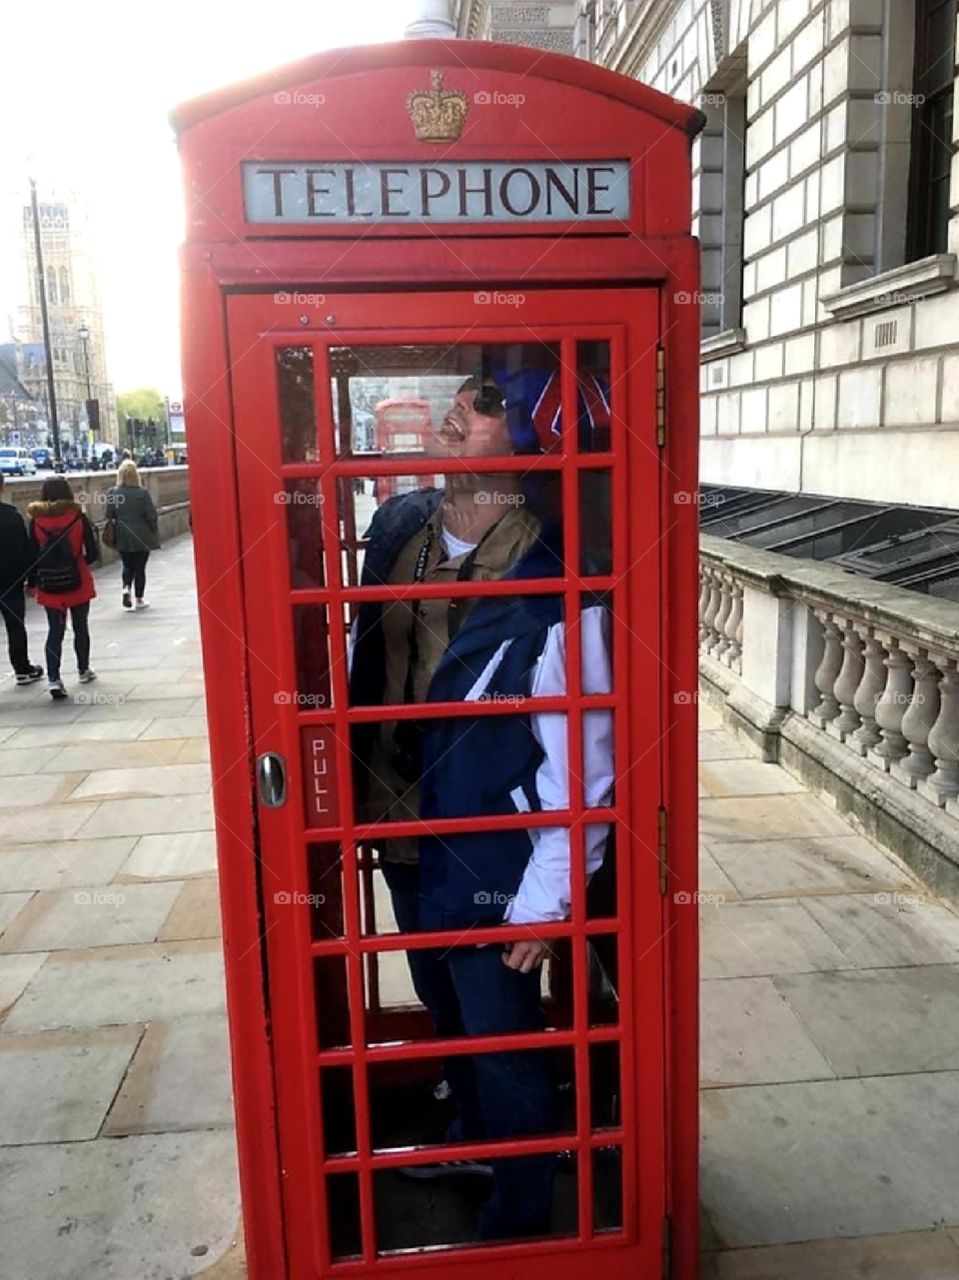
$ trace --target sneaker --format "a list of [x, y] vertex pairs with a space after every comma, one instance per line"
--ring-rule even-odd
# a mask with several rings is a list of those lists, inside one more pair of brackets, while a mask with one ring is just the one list
[[135, 607], [136, 611], [144, 610], [150, 607], [149, 602], [139, 598], [136, 602]]
[[124, 590], [122, 594], [122, 604], [125, 609], [133, 608], [131, 594], [128, 590]]
[[62, 680], [57, 680], [48, 682], [48, 688], [51, 696], [55, 701], [65, 700], [68, 695]]
[[43, 668], [36, 666], [31, 666], [28, 673], [18, 674], [15, 681], [19, 685], [28, 685], [34, 683], [42, 678], [44, 674]]
[[444, 1178], [470, 1176], [475, 1177], [492, 1177], [494, 1172], [491, 1164], [468, 1160], [459, 1160], [420, 1165], [398, 1167], [397, 1172], [407, 1179], [430, 1181]]
[[80, 683], [88, 683], [96, 680], [97, 676], [96, 672], [92, 668], [88, 668], [84, 671], [80, 672], [78, 678]]

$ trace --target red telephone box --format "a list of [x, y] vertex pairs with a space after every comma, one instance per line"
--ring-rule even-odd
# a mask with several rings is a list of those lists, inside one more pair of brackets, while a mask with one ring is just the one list
[[[258, 1280], [376, 1275], [577, 1280], [597, 1265], [615, 1278], [697, 1274], [696, 505], [698, 354], [697, 247], [690, 235], [690, 142], [699, 114], [631, 80], [567, 57], [489, 43], [421, 41], [326, 53], [184, 106], [176, 112], [188, 207], [183, 279], [185, 402], [212, 756], [241, 1181], [250, 1274]], [[427, 402], [436, 434], [429, 449], [369, 450], [376, 405], [405, 397]], [[461, 1025], [443, 1027], [423, 990], [425, 972], [451, 980]], [[527, 1008], [504, 1030], [507, 1004], [520, 988]], [[478, 1090], [472, 1128], [465, 1123], [467, 1076]], [[398, 516], [427, 503], [410, 539]], [[518, 960], [545, 952], [547, 962], [524, 977]], [[513, 787], [513, 757], [536, 742]]]

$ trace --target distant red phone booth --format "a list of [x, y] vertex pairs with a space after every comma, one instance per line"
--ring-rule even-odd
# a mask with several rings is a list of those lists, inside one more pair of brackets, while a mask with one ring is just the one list
[[[630, 80], [572, 58], [481, 42], [422, 41], [325, 53], [183, 106], [176, 113], [189, 216], [182, 263], [184, 395], [209, 718], [245, 1242], [252, 1280], [423, 1275], [442, 1280], [578, 1280], [598, 1266], [611, 1278], [697, 1275], [697, 980], [696, 833], [698, 249], [690, 234], [690, 143], [699, 113]], [[528, 952], [546, 963], [528, 979], [508, 962]]]

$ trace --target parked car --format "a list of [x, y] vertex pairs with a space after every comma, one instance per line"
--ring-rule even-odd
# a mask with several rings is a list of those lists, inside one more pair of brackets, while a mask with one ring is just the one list
[[6, 475], [18, 476], [35, 475], [37, 469], [35, 461], [31, 455], [25, 448], [9, 447], [2, 447], [0, 451], [0, 470]]
[[53, 469], [54, 465], [54, 460], [52, 452], [49, 448], [41, 447], [31, 449], [31, 455], [35, 463], [37, 469]]

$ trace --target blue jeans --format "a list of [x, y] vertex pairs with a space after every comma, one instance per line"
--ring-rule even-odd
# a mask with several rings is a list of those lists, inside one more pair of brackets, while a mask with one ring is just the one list
[[[500, 945], [411, 950], [406, 952], [415, 991], [433, 1018], [437, 1036], [443, 1038], [541, 1031], [544, 1024], [540, 1000], [540, 969], [524, 975], [504, 966]], [[559, 1126], [559, 1093], [546, 1050], [450, 1056], [444, 1067], [457, 1105], [458, 1115], [450, 1141], [474, 1141], [557, 1134]], [[494, 1192], [481, 1211], [478, 1235], [483, 1240], [549, 1235], [556, 1158], [551, 1154], [494, 1159]], [[403, 933], [420, 930], [419, 868], [415, 865], [380, 860], [391, 895], [397, 923]]]

